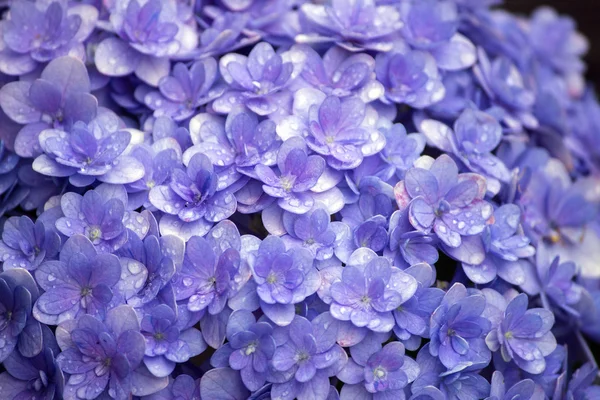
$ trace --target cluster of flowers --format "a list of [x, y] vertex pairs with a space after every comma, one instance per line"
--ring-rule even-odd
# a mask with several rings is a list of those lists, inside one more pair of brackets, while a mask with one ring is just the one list
[[529, 20], [493, 8], [500, 0], [333, 0], [329, 2], [293, 0], [14, 0], [4, 5], [0, 29], [0, 213], [3, 225], [0, 244], [0, 399], [298, 400], [599, 400], [598, 367], [588, 342], [600, 339], [600, 106], [583, 77], [587, 43], [570, 20], [542, 7]]

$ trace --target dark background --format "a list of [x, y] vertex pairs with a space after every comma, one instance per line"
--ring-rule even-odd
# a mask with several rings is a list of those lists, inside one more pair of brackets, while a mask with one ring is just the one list
[[529, 14], [538, 7], [544, 5], [550, 6], [556, 9], [560, 14], [569, 15], [576, 21], [578, 30], [588, 38], [590, 45], [589, 51], [585, 59], [588, 65], [587, 78], [593, 82], [598, 89], [600, 86], [600, 1], [596, 0], [505, 0], [504, 5], [499, 7], [516, 13], [525, 14]]

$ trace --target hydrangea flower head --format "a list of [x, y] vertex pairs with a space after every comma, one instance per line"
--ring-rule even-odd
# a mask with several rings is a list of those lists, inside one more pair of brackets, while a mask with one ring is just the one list
[[507, 362], [513, 359], [518, 366], [528, 372], [534, 374], [543, 372], [546, 366], [545, 357], [552, 353], [556, 347], [556, 340], [550, 330], [554, 322], [554, 316], [551, 311], [541, 308], [527, 309], [528, 303], [527, 295], [523, 293], [513, 299], [507, 306], [504, 319], [497, 329], [491, 331], [487, 336], [486, 341], [491, 350], [495, 351], [500, 347], [502, 356]]
[[197, 46], [196, 28], [193, 23], [189, 24], [183, 17], [188, 17], [183, 13], [179, 13], [177, 1], [173, 0], [164, 1], [156, 0], [118, 0], [109, 2], [110, 17], [106, 29], [118, 35], [109, 37], [99, 43], [95, 53], [95, 65], [103, 75], [118, 77], [134, 73], [143, 81], [153, 86], [157, 86], [162, 77], [169, 75], [170, 67], [169, 57], [180, 56], [192, 51]]
[[98, 10], [90, 4], [71, 4], [66, 1], [32, 1], [13, 2], [10, 7], [10, 18], [3, 23], [2, 48], [0, 52], [0, 72], [11, 75], [22, 75], [33, 71], [39, 64], [48, 62], [58, 57], [68, 55], [76, 55], [80, 58], [84, 59], [84, 48], [83, 43], [93, 32], [98, 16]]
[[346, 383], [342, 388], [340, 399], [355, 398], [376, 399], [382, 396], [396, 396], [404, 399], [404, 388], [414, 380], [419, 374], [419, 366], [414, 360], [405, 355], [404, 346], [398, 342], [392, 342], [384, 345], [375, 342], [364, 345], [360, 344], [352, 347], [351, 351], [352, 357], [338, 374], [338, 378]]
[[56, 257], [60, 248], [61, 241], [59, 236], [51, 227], [47, 228], [43, 222], [38, 220], [34, 223], [26, 216], [20, 217], [11, 217], [5, 222], [2, 234], [2, 242], [0, 242], [0, 256], [3, 261], [3, 266], [4, 270], [11, 268], [24, 268], [28, 270], [34, 270], [46, 259], [52, 259]]
[[479, 175], [473, 174], [458, 174], [458, 168], [453, 160], [447, 155], [442, 155], [429, 164], [429, 169], [414, 167], [408, 170], [404, 180], [399, 182], [394, 189], [397, 201], [401, 209], [409, 206], [409, 220], [416, 229], [425, 232], [434, 231], [438, 238], [448, 246], [452, 248], [457, 248], [461, 245], [463, 236], [469, 236], [479, 234], [484, 230], [488, 220], [492, 216], [493, 208], [484, 198], [486, 187], [485, 179]]
[[247, 57], [239, 54], [229, 54], [220, 59], [220, 69], [223, 79], [230, 85], [230, 89], [213, 103], [213, 109], [220, 113], [229, 113], [234, 105], [239, 104], [247, 107], [258, 115], [270, 115], [280, 108], [279, 99], [277, 92], [288, 84], [294, 70], [293, 63], [284, 59], [282, 55], [277, 54], [269, 43], [261, 42], [256, 45]]
[[58, 355], [57, 360], [61, 369], [70, 376], [65, 387], [65, 397], [75, 399], [93, 399], [110, 394], [111, 398], [125, 400], [130, 396], [132, 386], [136, 386], [134, 371], [142, 361], [145, 349], [144, 338], [139, 331], [139, 323], [132, 308], [128, 306], [118, 306], [109, 311], [104, 322], [89, 315], [84, 315], [76, 320], [72, 319], [65, 322], [58, 327], [58, 342], [62, 352]]
[[465, 286], [457, 282], [445, 294], [440, 305], [431, 316], [430, 334], [431, 340], [429, 348], [431, 355], [438, 357], [444, 366], [449, 369], [463, 369], [475, 364], [481, 368], [487, 365], [491, 358], [491, 353], [487, 348], [484, 340], [485, 336], [490, 330], [492, 326], [490, 321], [483, 315], [486, 305], [486, 298], [481, 294], [469, 294]]
[[390, 332], [394, 326], [394, 320], [392, 311], [411, 298], [417, 289], [417, 281], [410, 275], [390, 265], [389, 261], [382, 257], [378, 257], [372, 250], [363, 248], [357, 250], [351, 255], [347, 265], [343, 270], [341, 280], [333, 283], [330, 290], [333, 301], [331, 305], [331, 313], [334, 318], [343, 321], [349, 321], [355, 326], [361, 328], [365, 327], [375, 332]]

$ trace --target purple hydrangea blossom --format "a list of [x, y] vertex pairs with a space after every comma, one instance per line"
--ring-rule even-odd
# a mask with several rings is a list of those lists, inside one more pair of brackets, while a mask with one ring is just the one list
[[222, 94], [225, 89], [223, 85], [215, 85], [218, 75], [217, 63], [212, 57], [196, 62], [188, 69], [184, 63], [176, 63], [170, 75], [162, 78], [158, 84], [159, 91], [154, 91], [145, 95], [144, 102], [147, 106], [154, 110], [154, 117], [168, 116], [177, 121], [185, 120], [193, 116], [198, 108], [208, 103]]
[[0, 359], [3, 363], [14, 353], [18, 353], [24, 357], [33, 357], [41, 352], [43, 348], [42, 325], [31, 316], [32, 305], [38, 299], [39, 289], [29, 272], [20, 268], [8, 270], [0, 273], [0, 344]]
[[424, 136], [418, 133], [409, 133], [408, 135], [404, 125], [397, 123], [386, 129], [382, 129], [385, 137], [386, 143], [379, 156], [388, 164], [383, 171], [379, 173], [385, 181], [392, 180], [395, 178], [403, 179], [407, 170], [412, 167], [414, 163], [422, 153], [425, 147], [426, 142]]
[[426, 168], [417, 166], [408, 170], [404, 180], [399, 182], [394, 189], [397, 201], [401, 210], [409, 206], [409, 222], [418, 230], [428, 234], [433, 230], [439, 239], [450, 248], [459, 248], [462, 243], [462, 237], [475, 235], [482, 232], [493, 212], [493, 208], [484, 198], [486, 190], [486, 180], [479, 175], [470, 173], [458, 174], [458, 168], [450, 156], [443, 154], [435, 160], [425, 159], [421, 165]]
[[436, 245], [436, 238], [432, 235], [423, 233], [414, 229], [410, 222], [408, 208], [403, 211], [397, 211], [392, 214], [389, 223], [389, 247], [384, 250], [384, 255], [392, 260], [394, 265], [405, 270], [409, 266], [424, 262], [433, 265], [438, 260], [439, 254]]
[[236, 108], [229, 113], [225, 122], [219, 117], [209, 114], [198, 114], [190, 122], [191, 137], [194, 145], [184, 153], [184, 161], [198, 152], [208, 155], [212, 162], [219, 172], [220, 178], [219, 187], [225, 187], [233, 184], [245, 175], [256, 178], [254, 167], [259, 164], [267, 166], [275, 166], [277, 157], [277, 152], [281, 142], [277, 138], [275, 122], [268, 120], [259, 121], [255, 114], [242, 108]]
[[383, 85], [385, 89], [385, 94], [382, 100], [389, 103], [403, 103], [415, 108], [420, 109], [427, 107], [441, 100], [445, 94], [445, 89], [434, 59], [429, 53], [418, 50], [412, 50], [407, 45], [396, 47], [393, 51], [386, 53], [379, 53], [376, 58], [376, 70], [377, 78]]
[[497, 194], [500, 190], [502, 183], [507, 183], [510, 179], [510, 173], [508, 169], [500, 159], [491, 153], [498, 145], [502, 137], [502, 129], [498, 121], [492, 116], [484, 112], [471, 109], [465, 109], [455, 122], [453, 130], [443, 123], [428, 119], [421, 121], [419, 129], [435, 147], [454, 156], [471, 171], [485, 176], [488, 190], [493, 194]]
[[218, 349], [211, 359], [211, 364], [215, 367], [223, 367], [230, 366], [234, 369], [240, 371], [242, 381], [247, 388], [252, 391], [257, 391], [265, 384], [270, 362], [272, 359], [277, 345], [273, 335], [273, 328], [268, 322], [262, 321], [257, 322], [253, 314], [246, 310], [237, 310], [230, 315], [227, 325], [227, 343]]
[[551, 354], [556, 349], [556, 339], [550, 330], [554, 323], [554, 316], [551, 311], [541, 308], [527, 309], [528, 303], [528, 296], [522, 293], [513, 299], [508, 305], [504, 314], [504, 320], [499, 324], [498, 328], [493, 330], [487, 335], [486, 340], [489, 348], [493, 351], [501, 350], [502, 357], [507, 362], [513, 359], [517, 365], [528, 373], [537, 374], [542, 372], [546, 369], [545, 357]]
[[390, 5], [377, 5], [375, 0], [368, 0], [359, 2], [344, 0], [337, 0], [325, 5], [305, 3], [300, 7], [300, 21], [303, 34], [296, 38], [297, 42], [317, 43], [331, 41], [348, 50], [356, 52], [366, 49], [381, 51], [389, 51], [393, 45], [394, 39], [397, 39], [399, 31], [403, 24], [399, 10]]
[[64, 322], [57, 328], [57, 339], [62, 351], [57, 358], [58, 363], [62, 371], [70, 375], [65, 387], [65, 398], [74, 399], [94, 399], [109, 396], [114, 399], [124, 400], [131, 396], [132, 390], [137, 384], [135, 369], [142, 363], [145, 347], [144, 338], [139, 331], [140, 327], [134, 311], [128, 306], [119, 306], [109, 310], [104, 323], [90, 315], [84, 315], [77, 319], [71, 319]]
[[127, 241], [127, 232], [123, 220], [125, 213], [125, 206], [120, 199], [114, 198], [107, 200], [97, 191], [88, 191], [82, 196], [72, 192], [67, 193], [61, 197], [61, 206], [64, 216], [56, 221], [56, 227], [59, 232], [68, 237], [79, 234], [85, 236], [100, 250], [108, 253], [121, 247]]
[[225, 307], [228, 299], [235, 294], [235, 286], [234, 281], [240, 267], [240, 255], [237, 249], [230, 248], [217, 255], [206, 238], [194, 236], [187, 242], [184, 259], [181, 271], [177, 273], [173, 281], [177, 301], [186, 300], [188, 311], [197, 312], [207, 310], [212, 316], [221, 313]]
[[411, 386], [411, 391], [413, 395], [410, 400], [461, 400], [465, 399], [472, 400], [478, 400], [483, 399], [490, 394], [490, 385], [486, 379], [477, 373], [478, 367], [473, 367], [461, 370], [452, 369], [448, 371], [437, 357], [430, 355], [430, 344], [426, 344], [419, 352], [416, 360], [420, 369], [420, 374]]
[[412, 47], [429, 52], [434, 58], [439, 69], [454, 71], [468, 68], [474, 65], [477, 59], [475, 47], [471, 41], [457, 32], [460, 17], [454, 0], [427, 0], [418, 2], [408, 1], [401, 1], [399, 8], [405, 22], [401, 32], [403, 37]]
[[340, 394], [340, 400], [357, 398], [368, 399], [395, 398], [405, 399], [404, 389], [419, 375], [419, 366], [414, 360], [405, 355], [404, 345], [398, 342], [391, 342], [383, 346], [376, 341], [365, 345], [361, 344], [351, 347], [351, 357], [337, 376], [345, 383]]
[[483, 315], [486, 307], [486, 298], [480, 293], [469, 293], [465, 286], [460, 283], [455, 283], [446, 293], [442, 299], [440, 306], [432, 313], [430, 325], [430, 333], [431, 341], [429, 347], [431, 355], [439, 358], [441, 362], [446, 368], [458, 371], [471, 366], [476, 365], [483, 369], [491, 360], [491, 353], [487, 347], [484, 339], [492, 327], [491, 322]]
[[491, 385], [490, 396], [485, 399], [488, 400], [499, 400], [512, 399], [516, 396], [525, 400], [537, 400], [542, 398], [536, 391], [535, 383], [531, 379], [526, 379], [519, 382], [507, 389], [505, 384], [504, 377], [501, 372], [495, 371], [492, 376]]
[[35, 272], [36, 281], [45, 291], [36, 302], [33, 311], [36, 318], [46, 324], [55, 325], [67, 320], [78, 318], [85, 314], [96, 316], [103, 319], [115, 294], [115, 287], [120, 278], [121, 268], [118, 257], [111, 254], [98, 254], [90, 240], [81, 235], [73, 235], [65, 244], [58, 260], [44, 262]]
[[275, 371], [282, 373], [284, 381], [273, 384], [271, 394], [273, 398], [308, 400], [315, 398], [327, 398], [330, 391], [329, 377], [337, 374], [347, 361], [347, 355], [339, 345], [335, 343], [337, 333], [335, 328], [334, 321], [328, 313], [323, 313], [311, 321], [299, 316], [295, 317], [290, 325], [286, 328], [286, 334], [275, 351], [272, 364]]
[[277, 111], [282, 105], [282, 99], [279, 93], [297, 73], [293, 64], [284, 54], [280, 55], [275, 52], [271, 45], [265, 42], [256, 44], [247, 57], [239, 54], [231, 53], [221, 58], [219, 65], [221, 74], [225, 82], [229, 85], [229, 89], [220, 97], [213, 102], [212, 108], [219, 113], [225, 114], [230, 112], [235, 105], [244, 105], [254, 112], [259, 115], [268, 115]]
[[314, 187], [325, 169], [325, 162], [323, 158], [317, 155], [308, 155], [305, 141], [301, 138], [294, 137], [285, 141], [278, 152], [277, 159], [278, 175], [269, 167], [259, 164], [255, 166], [255, 173], [264, 184], [262, 189], [269, 195], [278, 199], [278, 205], [285, 210], [294, 213], [302, 214], [307, 212], [314, 206], [314, 199], [308, 191]]
[[93, 33], [98, 16], [98, 10], [90, 4], [75, 4], [62, 0], [48, 1], [32, 0], [11, 3], [9, 17], [2, 23], [2, 42], [0, 54], [0, 72], [10, 75], [22, 75], [32, 72], [39, 64], [48, 62], [61, 56], [72, 55], [84, 60], [85, 54], [83, 42]]
[[141, 135], [136, 135], [124, 129], [118, 117], [110, 112], [104, 112], [88, 124], [81, 121], [75, 122], [66, 132], [62, 129], [47, 129], [42, 131], [39, 136], [39, 143], [44, 153], [36, 158], [33, 163], [33, 169], [41, 174], [57, 177], [68, 177], [71, 184], [75, 186], [82, 187], [92, 184], [96, 179], [105, 183], [118, 184], [127, 184], [141, 179], [144, 175], [144, 165], [134, 157], [126, 155], [127, 148], [139, 141]]
[[252, 266], [254, 280], [256, 284], [256, 292], [259, 298], [260, 307], [267, 317], [279, 326], [288, 326], [294, 318], [295, 312], [294, 304], [300, 303], [307, 297], [315, 293], [321, 284], [320, 276], [313, 264], [313, 258], [311, 252], [301, 247], [293, 247], [286, 252], [284, 240], [276, 236], [268, 236], [261, 243], [256, 254], [256, 258]]
[[98, 71], [105, 75], [116, 77], [125, 76], [133, 73], [144, 82], [152, 86], [157, 86], [161, 78], [170, 74], [170, 58], [184, 56], [195, 48], [198, 42], [195, 23], [182, 19], [182, 15], [191, 20], [191, 15], [180, 14], [178, 5], [176, 0], [161, 1], [157, 0], [140, 1], [136, 0], [124, 0], [122, 1], [111, 1], [108, 6], [110, 13], [109, 21], [102, 26], [108, 31], [115, 33], [117, 37], [109, 37], [100, 42], [95, 52], [95, 63]]
[[145, 355], [143, 361], [150, 372], [157, 377], [167, 377], [172, 373], [177, 363], [182, 363], [193, 357], [202, 353], [207, 347], [199, 330], [195, 328], [181, 329], [175, 313], [169, 306], [162, 304], [155, 307], [143, 316], [141, 323], [141, 332], [145, 340]]
[[322, 57], [313, 49], [307, 46], [299, 46], [291, 50], [305, 57], [304, 64], [300, 77], [309, 85], [326, 94], [341, 97], [356, 95], [366, 103], [379, 99], [383, 94], [382, 84], [375, 79], [375, 60], [370, 56], [364, 53], [354, 54], [340, 47], [332, 47]]
[[14, 146], [15, 152], [22, 157], [33, 158], [43, 153], [38, 139], [41, 132], [47, 129], [61, 129], [80, 120], [87, 124], [96, 116], [98, 103], [95, 97], [90, 94], [90, 82], [84, 63], [72, 57], [67, 56], [54, 59], [43, 70], [40, 78], [33, 81], [17, 81], [6, 84], [0, 90], [0, 105], [8, 117], [15, 122], [24, 125], [16, 136]]
[[38, 220], [34, 223], [29, 217], [25, 216], [19, 217], [12, 217], [6, 220], [4, 224], [0, 246], [0, 257], [3, 261], [3, 269], [6, 270], [12, 268], [23, 268], [29, 270], [35, 270], [45, 259], [53, 259], [57, 256], [61, 246], [61, 240], [57, 233], [51, 228], [47, 228], [43, 222]]
[[213, 224], [229, 217], [236, 211], [236, 200], [231, 190], [218, 190], [218, 177], [210, 160], [207, 156], [201, 153], [196, 153], [189, 161], [186, 170], [178, 169], [173, 170], [170, 181], [166, 184], [153, 187], [150, 192], [149, 199], [152, 204], [167, 215], [161, 219], [161, 234], [174, 234], [189, 239], [189, 235], [185, 232], [192, 230], [199, 235], [205, 235]]
[[403, 342], [407, 349], [414, 350], [418, 348], [422, 337], [426, 339], [429, 335], [430, 318], [434, 310], [439, 306], [445, 293], [440, 289], [435, 287], [431, 287], [435, 282], [435, 271], [429, 264], [423, 263], [419, 263], [407, 268], [405, 272], [414, 277], [418, 284], [418, 288], [413, 296], [393, 311], [394, 318], [396, 323], [393, 329], [395, 335]]
[[417, 289], [418, 285], [416, 280], [410, 275], [391, 265], [387, 259], [378, 256], [370, 249], [362, 248], [355, 251], [350, 257], [342, 273], [341, 280], [333, 283], [330, 288], [332, 300], [330, 311], [333, 317], [341, 321], [350, 321], [355, 327], [366, 328], [375, 332], [390, 332], [394, 326], [393, 311], [411, 298]]

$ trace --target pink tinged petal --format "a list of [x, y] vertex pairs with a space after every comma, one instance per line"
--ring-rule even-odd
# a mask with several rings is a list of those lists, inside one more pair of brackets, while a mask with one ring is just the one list
[[95, 60], [96, 66], [101, 73], [110, 76], [124, 76], [130, 74], [137, 68], [141, 58], [141, 55], [122, 40], [117, 38], [109, 38], [102, 41], [97, 47], [95, 55]]
[[10, 82], [4, 85], [0, 90], [0, 105], [7, 116], [17, 123], [24, 124], [32, 123], [37, 121], [41, 118], [41, 114], [29, 100], [29, 95], [31, 84], [30, 82], [22, 81], [18, 81], [16, 82]]

